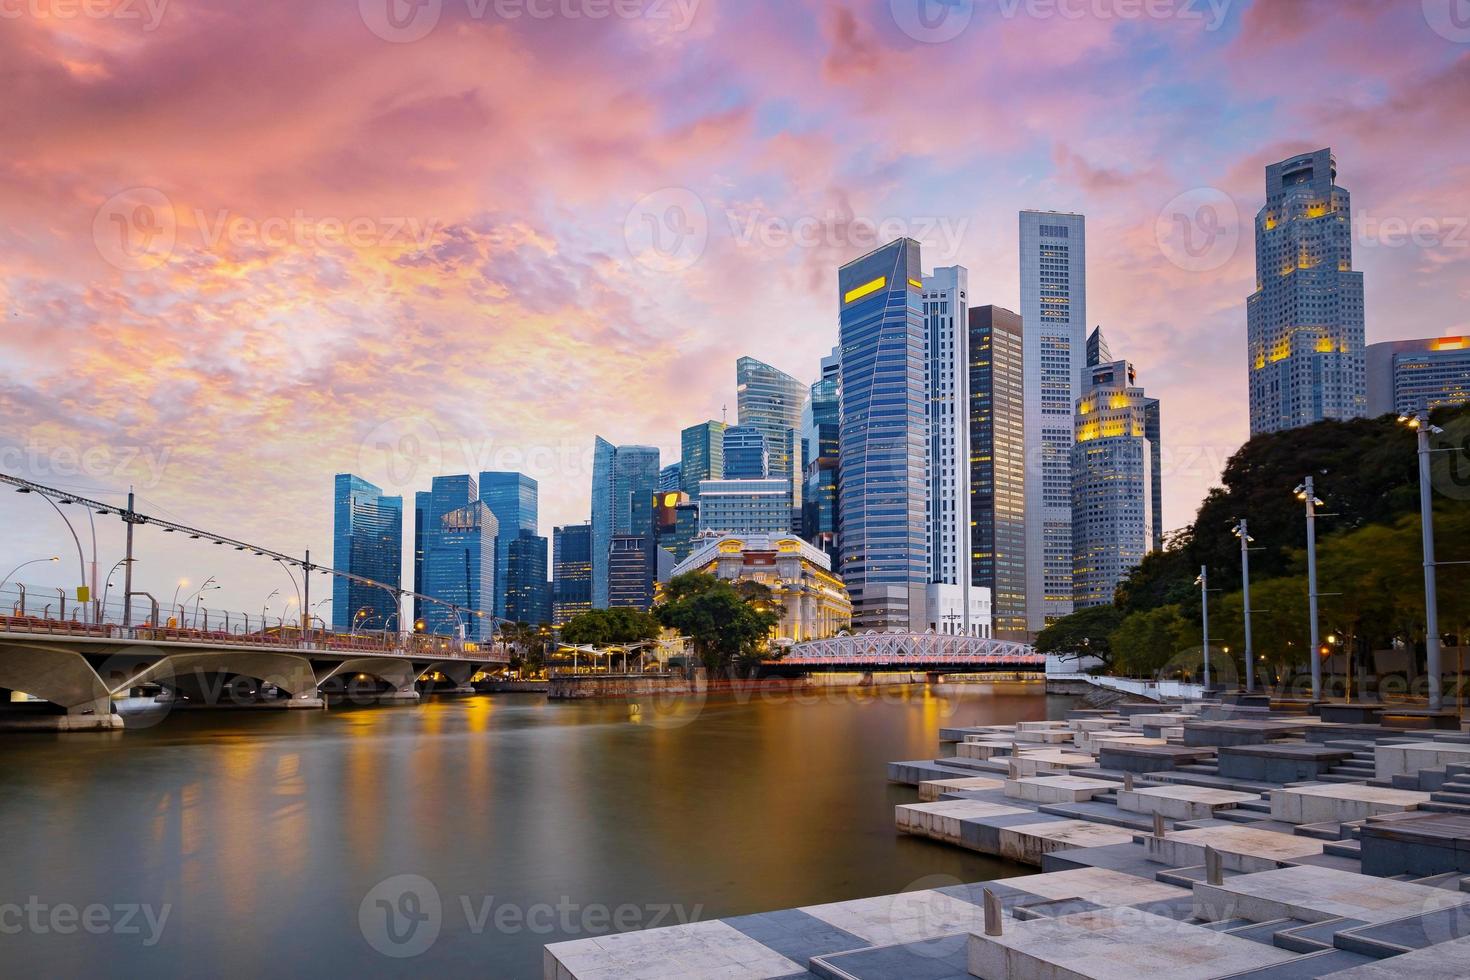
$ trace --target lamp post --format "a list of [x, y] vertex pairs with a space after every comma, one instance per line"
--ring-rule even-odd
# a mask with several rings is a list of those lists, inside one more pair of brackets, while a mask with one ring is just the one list
[[1208, 584], [1208, 566], [1202, 566], [1200, 574], [1195, 583], [1201, 587], [1202, 607], [1203, 659], [1203, 686], [1207, 691], [1211, 683], [1210, 660], [1210, 648], [1208, 598], [1209, 593]]
[[3, 592], [4, 587], [17, 572], [30, 565], [40, 563], [53, 563], [61, 561], [57, 555], [49, 558], [35, 559], [24, 562], [14, 568], [6, 575], [4, 579], [0, 579], [0, 592]]
[[1400, 421], [1414, 429], [1417, 437], [1419, 470], [1422, 541], [1425, 590], [1426, 626], [1426, 664], [1429, 675], [1429, 708], [1433, 711], [1442, 710], [1441, 641], [1438, 623], [1436, 567], [1434, 542], [1430, 436], [1444, 432], [1420, 415], [1400, 416]]
[[1254, 693], [1255, 683], [1252, 624], [1252, 615], [1250, 603], [1250, 584], [1249, 561], [1250, 544], [1255, 540], [1248, 535], [1248, 521], [1242, 518], [1234, 529], [1234, 534], [1240, 539], [1241, 549], [1244, 622], [1244, 659], [1246, 671], [1246, 693]]
[[1314, 495], [1314, 477], [1309, 476], [1295, 490], [1297, 497], [1304, 502], [1306, 515], [1309, 592], [1310, 641], [1309, 654], [1311, 659], [1312, 701], [1321, 701], [1322, 671], [1319, 649], [1320, 641], [1318, 606], [1318, 597], [1316, 543], [1316, 508], [1324, 503]]

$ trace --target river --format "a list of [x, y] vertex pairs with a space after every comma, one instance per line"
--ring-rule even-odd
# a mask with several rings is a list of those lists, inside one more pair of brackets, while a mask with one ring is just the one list
[[0, 972], [6, 975], [251, 976], [541, 976], [542, 944], [632, 928], [750, 913], [1024, 873], [1025, 868], [894, 833], [892, 805], [915, 800], [914, 790], [886, 783], [887, 761], [935, 756], [939, 727], [1059, 717], [1065, 703], [1014, 687], [976, 685], [831, 692], [809, 697], [715, 697], [703, 704], [549, 703], [535, 694], [432, 699], [415, 706], [301, 711], [180, 712], [119, 734], [0, 735]]

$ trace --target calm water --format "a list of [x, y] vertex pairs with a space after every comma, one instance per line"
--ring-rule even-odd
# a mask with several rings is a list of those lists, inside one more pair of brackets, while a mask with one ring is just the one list
[[[784, 908], [949, 883], [1022, 873], [1026, 869], [895, 834], [891, 807], [917, 798], [912, 790], [886, 784], [885, 762], [934, 756], [939, 726], [1044, 719], [1050, 699], [989, 686], [828, 694], [803, 701], [715, 698], [695, 712], [648, 704], [635, 720], [624, 701], [550, 705], [536, 695], [435, 699], [418, 706], [317, 712], [178, 713], [154, 726], [112, 735], [0, 736], [0, 975], [291, 976], [340, 974], [540, 977], [542, 944], [626, 928]], [[412, 951], [433, 939], [416, 958], [393, 958], [375, 950]]]

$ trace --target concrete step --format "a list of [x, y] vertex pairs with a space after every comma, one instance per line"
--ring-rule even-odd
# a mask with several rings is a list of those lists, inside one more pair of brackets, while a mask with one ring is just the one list
[[1431, 794], [1431, 798], [1434, 802], [1449, 803], [1465, 805], [1470, 805], [1470, 792], [1465, 792], [1441, 790]]
[[1239, 917], [1215, 922], [1201, 924], [1202, 928], [1208, 929], [1213, 931], [1222, 932], [1251, 925], [1253, 921]]
[[1263, 813], [1259, 811], [1234, 808], [1214, 811], [1214, 819], [1233, 823], [1252, 824], [1271, 820], [1269, 812]]
[[1376, 772], [1376, 766], [1373, 760], [1348, 759], [1333, 768], [1335, 769]]
[[1344, 838], [1342, 825], [1336, 822], [1297, 825], [1293, 832], [1295, 836], [1299, 836], [1326, 841], [1336, 842]]
[[1249, 800], [1247, 801], [1242, 801], [1236, 804], [1236, 809], [1253, 811], [1270, 814], [1271, 810], [1271, 806], [1269, 800]]
[[1465, 882], [1465, 876], [1463, 872], [1452, 871], [1421, 878], [1412, 879], [1412, 883], [1456, 892], [1464, 890], [1462, 886]]
[[1361, 773], [1351, 774], [1335, 769], [1319, 777], [1319, 781], [1323, 782], [1340, 783], [1361, 783], [1366, 781], [1366, 777], [1373, 775], [1370, 773]]
[[1338, 841], [1324, 843], [1323, 853], [1352, 858], [1361, 858], [1361, 842], [1356, 840], [1340, 840]]
[[1218, 775], [1218, 764], [1193, 763], [1176, 766], [1174, 771], [1204, 775]]
[[1431, 802], [1420, 804], [1419, 809], [1423, 811], [1446, 813], [1451, 813], [1470, 814], [1470, 806], [1455, 803], [1437, 802], [1431, 801]]

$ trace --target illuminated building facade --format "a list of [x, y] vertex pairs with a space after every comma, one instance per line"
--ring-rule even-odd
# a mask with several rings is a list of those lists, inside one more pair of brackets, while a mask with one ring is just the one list
[[553, 535], [553, 580], [552, 621], [555, 626], [562, 626], [576, 616], [592, 609], [592, 528], [590, 524], [555, 527]]
[[1408, 414], [1470, 403], [1470, 336], [1451, 336], [1428, 339], [1380, 343], [1367, 346], [1367, 414], [1373, 418], [1390, 413]]
[[693, 500], [697, 500], [699, 483], [705, 480], [724, 479], [723, 435], [727, 427], [725, 423], [711, 420], [684, 429], [681, 434], [681, 468], [679, 489]]
[[[403, 539], [403, 498], [383, 496], [380, 488], [354, 475], [340, 474], [335, 477], [334, 498], [334, 544], [333, 567], [381, 583], [395, 590], [400, 589]], [[399, 602], [384, 589], [333, 576], [333, 624], [338, 631], [350, 631], [354, 624], [375, 629], [399, 629]]]
[[970, 430], [968, 422], [969, 384], [969, 331], [968, 272], [963, 266], [937, 268], [924, 278], [922, 299], [927, 332], [928, 467], [929, 471], [928, 538], [930, 588], [926, 604], [926, 627], [942, 633], [979, 635], [969, 600], [971, 583]]

